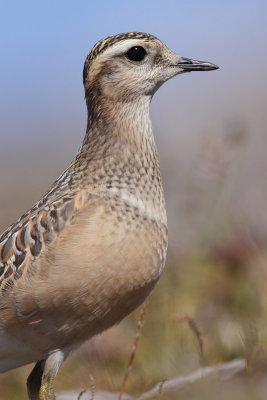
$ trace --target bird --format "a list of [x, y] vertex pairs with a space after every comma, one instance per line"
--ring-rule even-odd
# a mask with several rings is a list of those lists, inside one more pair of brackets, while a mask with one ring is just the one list
[[88, 115], [86, 133], [80, 149], [68, 167], [39, 201], [4, 232], [0, 238], [0, 373], [31, 363], [36, 363], [27, 380], [27, 392], [30, 400], [55, 400], [53, 383], [59, 368], [70, 352], [89, 339], [119, 322], [144, 301], [159, 279], [165, 264], [168, 239], [166, 210], [159, 162], [152, 129], [149, 108], [153, 95], [162, 84], [176, 75], [192, 71], [214, 70], [219, 67], [212, 63], [180, 57], [155, 36], [140, 32], [128, 32], [107, 37], [96, 43], [85, 60], [83, 78]]

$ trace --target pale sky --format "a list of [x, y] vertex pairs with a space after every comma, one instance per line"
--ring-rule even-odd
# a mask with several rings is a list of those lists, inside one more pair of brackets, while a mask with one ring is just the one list
[[[49, 0], [44, 2], [28, 1], [2, 1], [0, 7], [0, 44], [1, 52], [0, 75], [0, 209], [6, 211], [0, 213], [0, 227], [4, 228], [28, 208], [32, 206], [69, 163], [75, 154], [85, 133], [86, 113], [82, 83], [82, 73], [84, 60], [91, 47], [103, 37], [117, 33], [131, 31], [141, 31], [155, 34], [181, 56], [214, 62], [221, 67], [219, 71], [197, 72], [176, 77], [161, 88], [152, 101], [152, 119], [167, 191], [167, 203], [172, 203], [172, 194], [180, 190], [179, 171], [183, 168], [187, 171], [206, 135], [218, 137], [232, 124], [240, 124], [246, 127], [251, 144], [255, 137], [260, 137], [257, 147], [264, 149], [266, 145], [267, 103], [267, 22], [267, 1], [249, 1], [239, 0], [215, 1], [201, 0], [174, 1], [166, 0], [162, 1], [148, 0], [99, 2], [85, 0], [81, 1]], [[262, 160], [267, 159], [261, 151]]]

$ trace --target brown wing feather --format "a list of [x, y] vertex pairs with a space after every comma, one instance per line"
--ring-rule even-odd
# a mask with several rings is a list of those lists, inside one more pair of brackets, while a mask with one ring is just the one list
[[66, 223], [70, 223], [73, 218], [82, 204], [84, 199], [83, 193], [75, 191], [67, 194], [65, 190], [59, 191], [55, 190], [57, 185], [53, 185], [50, 191], [32, 208], [4, 232], [0, 238], [0, 289], [2, 292], [7, 290], [13, 286], [13, 280], [19, 278], [28, 268], [40, 255], [45, 247], [57, 237], [63, 229]]

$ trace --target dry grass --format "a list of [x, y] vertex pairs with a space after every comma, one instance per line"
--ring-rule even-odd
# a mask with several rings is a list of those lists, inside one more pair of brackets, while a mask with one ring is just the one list
[[[127, 392], [137, 395], [149, 389], [159, 381], [179, 375], [185, 375], [200, 367], [201, 359], [207, 365], [212, 365], [238, 357], [245, 357], [249, 367], [249, 376], [236, 378], [236, 387], [232, 381], [229, 385], [229, 396], [236, 391], [241, 392], [241, 383], [244, 378], [244, 396], [253, 391], [252, 382], [256, 381], [260, 384], [254, 385], [255, 399], [267, 370], [266, 348], [267, 344], [266, 314], [267, 300], [265, 289], [267, 257], [265, 253], [259, 251], [236, 266], [210, 253], [205, 255], [199, 253], [181, 259], [175, 264], [169, 263], [148, 308], [134, 367], [127, 382]], [[90, 375], [94, 376], [94, 383], [96, 390], [104, 389], [112, 391], [119, 391], [127, 366], [135, 334], [139, 312], [137, 311], [121, 324], [93, 340], [91, 344], [86, 344], [65, 363], [56, 380], [56, 390], [63, 390], [90, 387]], [[28, 366], [0, 376], [1, 399], [26, 400], [25, 380], [30, 368]], [[198, 384], [199, 398], [208, 398], [209, 388], [202, 384]], [[189, 324], [179, 322], [173, 316], [184, 314]], [[203, 349], [203, 357], [200, 357], [200, 342]], [[211, 392], [216, 389], [215, 382]]]

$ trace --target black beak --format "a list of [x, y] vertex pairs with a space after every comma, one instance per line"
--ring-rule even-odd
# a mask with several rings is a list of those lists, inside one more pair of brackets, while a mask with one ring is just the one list
[[183, 72], [197, 71], [201, 71], [214, 70], [219, 68], [218, 66], [212, 63], [204, 61], [199, 61], [187, 58], [185, 58], [181, 57], [178, 63], [173, 66], [175, 66], [183, 69], [185, 71]]

